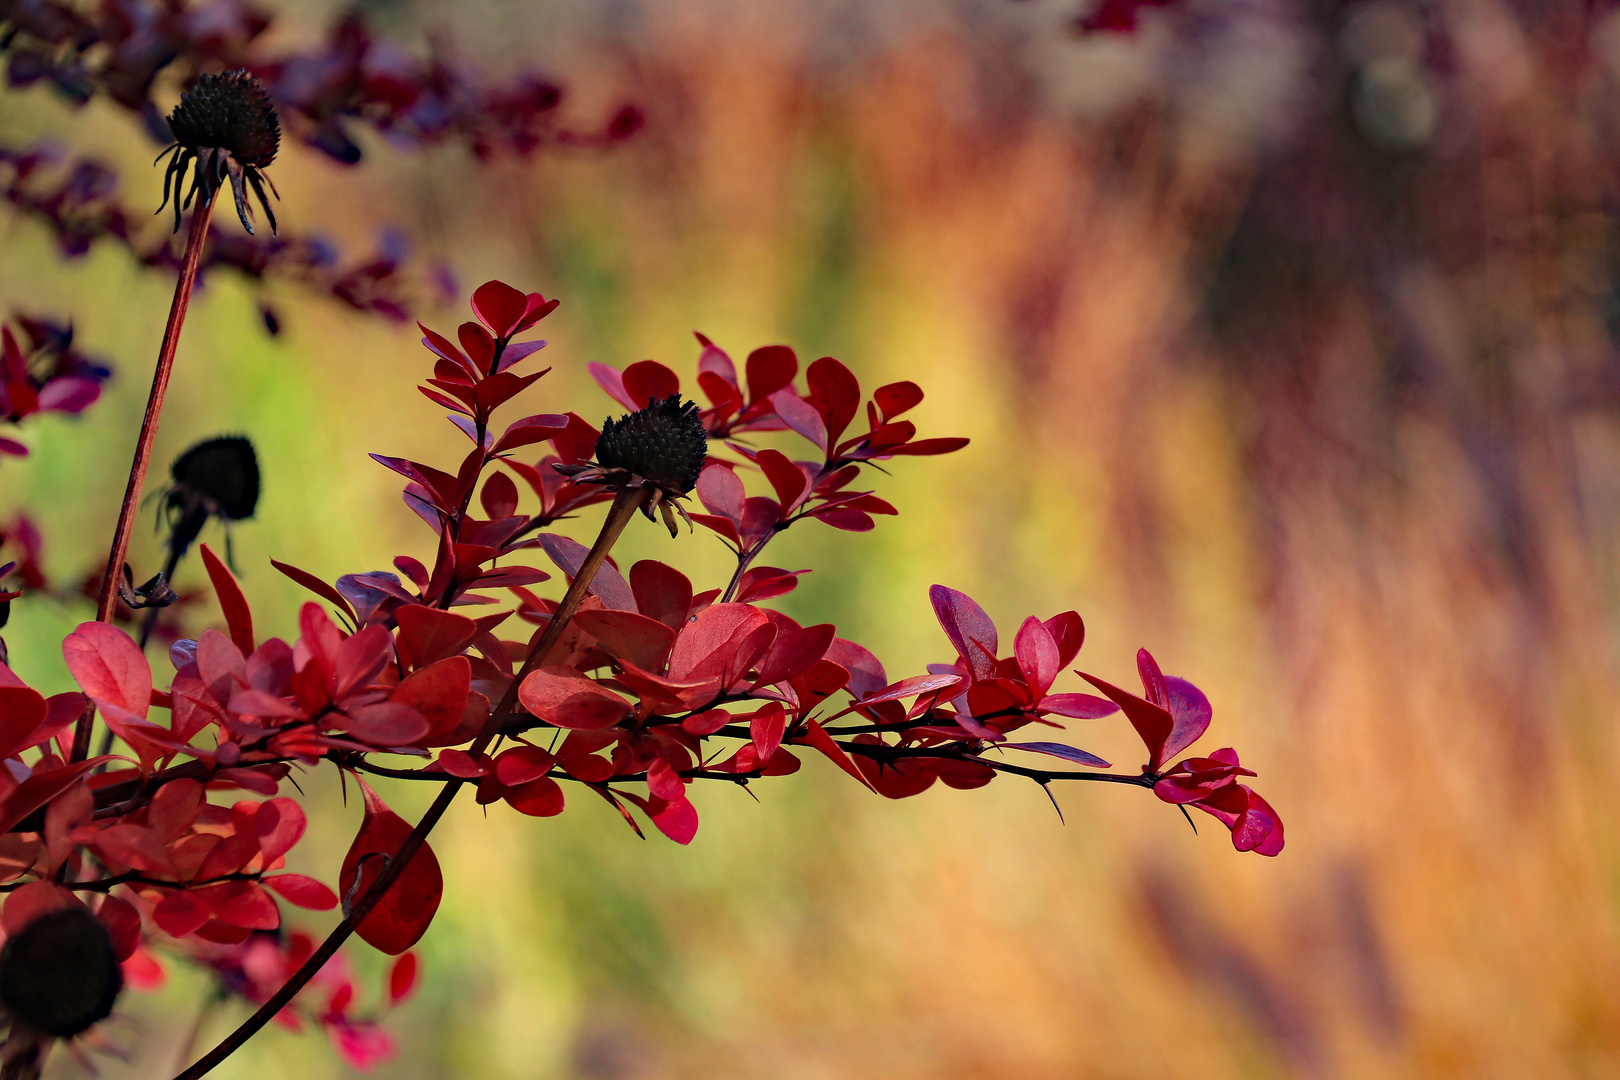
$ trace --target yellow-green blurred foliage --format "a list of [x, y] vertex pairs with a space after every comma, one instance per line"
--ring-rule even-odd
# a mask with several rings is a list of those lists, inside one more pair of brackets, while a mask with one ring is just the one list
[[[575, 791], [562, 818], [535, 821], [463, 799], [432, 839], [448, 879], [444, 908], [424, 943], [425, 990], [390, 1021], [402, 1050], [379, 1077], [866, 1078], [1604, 1077], [1620, 1073], [1620, 951], [1616, 948], [1613, 424], [1569, 399], [1614, 349], [1601, 320], [1610, 258], [1593, 130], [1564, 115], [1570, 88], [1497, 0], [1460, 0], [1432, 13], [1454, 38], [1444, 116], [1488, 149], [1423, 172], [1454, 131], [1443, 126], [1365, 185], [1422, 183], [1412, 220], [1381, 218], [1392, 249], [1376, 274], [1384, 307], [1350, 284], [1276, 271], [1230, 333], [1208, 307], [1256, 201], [1298, 195], [1278, 145], [1345, 121], [1293, 102], [1302, 72], [1327, 63], [1295, 15], [1255, 21], [1195, 57], [1182, 30], [1152, 17], [1137, 38], [1071, 40], [1057, 10], [1010, 5], [738, 3], [523, 7], [499, 2], [378, 8], [401, 31], [448, 27], [496, 72], [539, 58], [571, 84], [582, 123], [624, 96], [646, 107], [650, 127], [624, 148], [478, 166], [458, 149], [409, 154], [370, 140], [364, 165], [346, 171], [295, 147], [274, 167], [289, 228], [330, 232], [355, 251], [395, 224], [472, 286], [493, 276], [561, 298], [531, 410], [610, 411], [583, 365], [657, 358], [691, 378], [699, 328], [738, 357], [770, 341], [845, 360], [868, 388], [901, 377], [923, 384], [922, 434], [973, 437], [956, 456], [900, 461], [874, 487], [901, 510], [865, 537], [804, 524], [776, 543], [767, 562], [816, 569], [780, 606], [805, 621], [831, 619], [903, 675], [946, 655], [925, 594], [938, 581], [975, 595], [1009, 636], [1023, 616], [1079, 608], [1091, 630], [1081, 663], [1127, 685], [1138, 645], [1210, 694], [1216, 719], [1201, 748], [1236, 745], [1289, 829], [1280, 859], [1243, 855], [1140, 790], [1075, 785], [1057, 790], [1065, 825], [1037, 787], [1012, 781], [886, 803], [816, 760], [792, 778], [697, 793], [703, 826], [690, 849], [633, 836], [606, 805]], [[371, 451], [453, 461], [461, 438], [413, 388], [429, 367], [414, 334], [274, 286], [287, 332], [266, 338], [244, 287], [220, 276], [193, 307], [157, 450], [164, 462], [200, 436], [246, 431], [266, 474], [258, 519], [235, 530], [235, 553], [261, 632], [292, 636], [300, 591], [267, 566], [273, 556], [331, 578], [433, 550]], [[45, 530], [53, 575], [80, 576], [105, 549], [171, 285], [108, 247], [64, 266], [34, 224], [6, 220], [0, 292], [10, 307], [74, 315], [84, 347], [116, 362], [110, 395], [82, 419], [34, 422], [31, 460], [0, 464], [3, 509], [27, 507]], [[118, 160], [133, 203], [157, 205], [158, 177], [126, 118], [100, 103], [73, 114], [36, 92], [0, 97], [0, 135], [54, 134]], [[169, 1076], [203, 996], [201, 981], [179, 969], [156, 997], [128, 997], [106, 1037], [131, 1055], [105, 1076]], [[67, 686], [56, 643], [86, 607], [20, 602], [7, 636], [18, 671], [52, 691]], [[315, 1078], [345, 1071], [319, 1037], [270, 1030], [217, 1075]], [[324, 770], [304, 782], [317, 811], [298, 866], [329, 880], [359, 818]], [[667, 559], [718, 585], [727, 563], [714, 539], [639, 525], [619, 557]], [[1071, 723], [1073, 741], [1130, 768], [1141, 752], [1120, 719]], [[1458, 236], [1426, 248], [1421, 235], [1449, 205]], [[208, 1014], [199, 1046], [242, 1017], [234, 1005]], [[322, 23], [300, 7], [279, 32], [307, 40]], [[1295, 230], [1356, 233], [1329, 208]], [[1388, 356], [1405, 348], [1432, 365], [1392, 377]], [[408, 813], [425, 797], [396, 783], [383, 796]], [[467, 316], [461, 306], [424, 313], [444, 330]], [[1477, 363], [1492, 374], [1474, 382], [1445, 374]], [[1323, 152], [1323, 170], [1367, 169]], [[1598, 75], [1580, 94], [1615, 94]]]

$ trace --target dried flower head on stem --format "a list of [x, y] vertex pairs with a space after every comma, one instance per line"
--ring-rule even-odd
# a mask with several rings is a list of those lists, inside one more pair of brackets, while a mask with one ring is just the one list
[[678, 502], [695, 488], [707, 457], [707, 436], [698, 405], [675, 394], [649, 402], [646, 407], [615, 420], [606, 419], [596, 446], [596, 462], [579, 464], [554, 464], [553, 469], [578, 483], [603, 485], [621, 489], [645, 489], [651, 493], [640, 508], [650, 521], [656, 506], [672, 536], [676, 536], [675, 511], [690, 524], [685, 511]]
[[[278, 226], [263, 189], [265, 184], [280, 198], [263, 170], [273, 162], [280, 145], [280, 126], [274, 105], [262, 83], [246, 71], [236, 70], [217, 75], [203, 74], [167, 119], [175, 142], [158, 157], [172, 155], [165, 173], [164, 207], [173, 195], [176, 231], [180, 230], [181, 214], [200, 193], [205, 203], [229, 180], [240, 221], [249, 234], [254, 233], [246, 189], [250, 185], [267, 217], [273, 234]], [[189, 171], [192, 183], [182, 199], [181, 191]]]

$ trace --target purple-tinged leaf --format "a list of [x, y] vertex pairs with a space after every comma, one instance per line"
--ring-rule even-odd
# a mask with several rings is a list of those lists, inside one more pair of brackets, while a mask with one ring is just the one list
[[1111, 764], [1097, 756], [1080, 749], [1062, 744], [1047, 742], [1033, 742], [1029, 743], [1002, 743], [1004, 749], [1020, 749], [1050, 755], [1091, 767], [1098, 768], [1110, 768]]
[[968, 666], [975, 680], [989, 679], [995, 676], [995, 657], [998, 647], [998, 638], [994, 623], [978, 604], [964, 593], [936, 584], [930, 588], [930, 598], [937, 618], [947, 637]]

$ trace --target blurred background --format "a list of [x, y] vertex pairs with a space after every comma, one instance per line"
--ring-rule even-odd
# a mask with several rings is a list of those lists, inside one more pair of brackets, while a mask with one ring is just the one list
[[[1620, 24], [1604, 4], [1491, 0], [1176, 0], [1172, 3], [862, 2], [375, 2], [362, 6], [371, 24], [419, 53], [434, 42], [490, 78], [542, 69], [566, 88], [559, 115], [584, 132], [632, 102], [646, 121], [632, 138], [477, 157], [455, 141], [416, 145], [358, 128], [353, 168], [292, 139], [273, 169], [284, 227], [351, 254], [408, 248], [410, 313], [446, 332], [468, 316], [464, 296], [492, 276], [561, 299], [530, 411], [614, 412], [583, 368], [657, 358], [694, 382], [698, 329], [739, 358], [767, 342], [844, 360], [868, 388], [903, 377], [922, 384], [921, 434], [971, 436], [958, 455], [900, 461], [873, 486], [901, 511], [864, 536], [804, 524], [779, 540], [767, 562], [816, 569], [780, 609], [868, 644], [897, 676], [949, 657], [925, 594], [938, 581], [976, 596], [1009, 636], [1023, 616], [1078, 608], [1091, 631], [1080, 664], [1126, 686], [1139, 645], [1210, 694], [1216, 718], [1200, 749], [1236, 745], [1289, 830], [1279, 859], [1243, 855], [1142, 791], [1080, 784], [1057, 790], [1065, 825], [1033, 784], [880, 801], [818, 759], [790, 779], [697, 794], [703, 825], [690, 849], [633, 836], [609, 808], [570, 790], [568, 813], [543, 821], [462, 800], [432, 840], [448, 879], [444, 909], [423, 944], [425, 989], [388, 1022], [401, 1046], [379, 1078], [906, 1078], [1597, 1077], [1620, 1075], [1615, 615], [1620, 469], [1616, 184]], [[234, 527], [235, 556], [261, 632], [292, 636], [302, 592], [267, 565], [272, 556], [331, 579], [433, 549], [371, 451], [456, 461], [460, 437], [413, 388], [429, 367], [411, 324], [355, 310], [295, 281], [220, 273], [194, 304], [157, 446], [160, 463], [211, 434], [247, 433], [260, 449], [265, 491], [256, 520]], [[73, 319], [78, 345], [116, 368], [105, 397], [81, 418], [35, 417], [22, 430], [32, 456], [0, 462], [0, 520], [26, 508], [43, 533], [46, 573], [69, 589], [104, 555], [173, 282], [109, 241], [68, 262], [35, 217], [0, 208], [3, 307]], [[161, 179], [138, 119], [103, 96], [79, 108], [40, 84], [0, 94], [0, 141], [52, 138], [118, 166], [129, 206], [156, 209]], [[202, 977], [174, 963], [161, 993], [126, 996], [98, 1061], [107, 1077], [170, 1076], [207, 992]], [[89, 605], [41, 594], [17, 602], [6, 634], [16, 671], [50, 692], [69, 686], [58, 643]], [[314, 1078], [348, 1074], [323, 1038], [269, 1030], [215, 1075]], [[318, 811], [294, 867], [331, 880], [359, 819], [324, 772], [305, 785]], [[670, 560], [704, 586], [722, 584], [728, 560], [714, 539], [640, 524], [618, 556]], [[276, 5], [266, 42], [281, 49], [321, 42], [340, 9], [310, 0]], [[1128, 767], [1141, 753], [1120, 719], [1071, 722], [1072, 741]], [[216, 1040], [246, 1013], [234, 1004], [205, 1014], [198, 1045]], [[159, 538], [142, 527], [135, 558], [156, 568]], [[423, 796], [397, 783], [382, 795], [407, 814]], [[348, 950], [368, 978], [383, 966], [362, 946]], [[63, 1054], [50, 1075], [82, 1075]]]

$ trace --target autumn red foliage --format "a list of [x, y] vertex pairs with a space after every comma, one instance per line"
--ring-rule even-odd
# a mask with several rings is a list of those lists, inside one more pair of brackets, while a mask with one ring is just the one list
[[[1173, 763], [1210, 725], [1210, 702], [1187, 680], [1164, 676], [1145, 649], [1138, 657], [1142, 697], [1085, 674], [1102, 696], [1055, 688], [1081, 652], [1086, 628], [1076, 611], [1024, 619], [1006, 650], [991, 617], [969, 596], [940, 584], [929, 598], [942, 632], [940, 663], [896, 679], [869, 649], [827, 624], [804, 626], [765, 603], [799, 588], [805, 570], [755, 565], [776, 534], [808, 521], [861, 533], [898, 508], [861, 483], [869, 463], [962, 450], [965, 438], [920, 437], [911, 416], [925, 399], [916, 383], [894, 382], [864, 394], [853, 372], [831, 357], [806, 366], [784, 345], [755, 349], [741, 366], [702, 335], [696, 382], [710, 405], [692, 413], [710, 452], [694, 487], [703, 511], [689, 516], [731, 548], [736, 564], [727, 582], [697, 583], [661, 560], [615, 567], [606, 550], [654, 486], [679, 503], [661, 463], [658, 426], [613, 469], [592, 460], [600, 432], [575, 411], [495, 417], [547, 374], [532, 364], [544, 341], [524, 339], [558, 302], [490, 281], [472, 295], [473, 319], [447, 335], [422, 328], [432, 370], [419, 389], [468, 440], [465, 456], [441, 466], [376, 453], [433, 537], [423, 555], [400, 554], [391, 570], [347, 574], [332, 582], [279, 561], [275, 566], [313, 593], [287, 638], [263, 635], [230, 569], [205, 545], [201, 550], [225, 623], [170, 647], [172, 674], [157, 680], [145, 653], [121, 627], [85, 622], [63, 640], [63, 655], [81, 691], [46, 698], [0, 666], [0, 870], [7, 932], [66, 905], [93, 907], [131, 984], [151, 984], [156, 955], [176, 952], [212, 969], [228, 991], [271, 1010], [283, 1024], [319, 1024], [357, 1066], [381, 1059], [390, 1044], [374, 1013], [355, 1013], [353, 980], [284, 923], [284, 908], [343, 909], [346, 924], [374, 948], [400, 956], [385, 997], [397, 1002], [416, 981], [412, 947], [429, 928], [445, 885], [425, 832], [392, 811], [372, 783], [427, 782], [538, 818], [559, 815], [578, 793], [609, 804], [638, 835], [646, 824], [681, 845], [700, 831], [700, 781], [750, 785], [799, 771], [808, 753], [886, 798], [914, 797], [936, 784], [977, 789], [1004, 773], [1036, 781], [1093, 780], [1151, 788], [1165, 802], [1202, 809], [1229, 827], [1236, 848], [1277, 855], [1284, 829], [1229, 748]], [[298, 800], [282, 793], [294, 771], [337, 768], [360, 793], [361, 825], [342, 863], [321, 880], [283, 869], [307, 824]], [[1028, 729], [1123, 713], [1144, 740], [1148, 761], [1126, 773], [1069, 743], [1026, 738]], [[631, 415], [680, 400], [680, 377], [650, 360], [621, 371], [592, 364], [597, 383]], [[74, 759], [72, 730], [88, 706], [119, 739], [123, 753]], [[593, 549], [550, 530], [558, 519], [612, 501]], [[773, 431], [803, 439], [804, 459], [750, 440]], [[569, 585], [561, 601], [535, 591], [555, 577]]]

